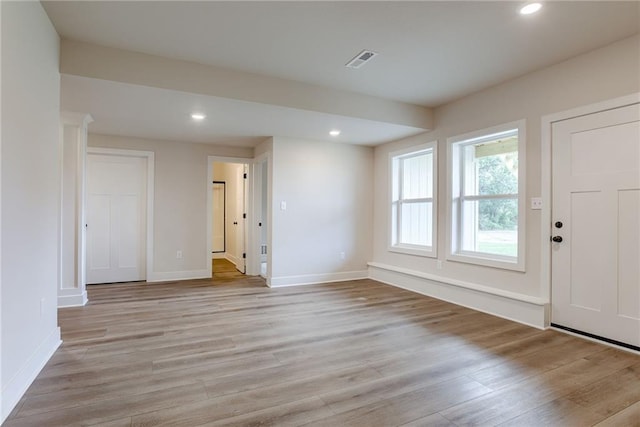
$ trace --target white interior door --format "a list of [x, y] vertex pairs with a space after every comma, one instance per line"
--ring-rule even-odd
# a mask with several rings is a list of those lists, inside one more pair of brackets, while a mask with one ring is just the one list
[[120, 282], [146, 280], [146, 184], [147, 158], [111, 155], [89, 154], [87, 158], [86, 216], [87, 280], [87, 284]]
[[640, 348], [640, 106], [637, 104], [557, 122], [552, 125], [553, 196], [552, 228], [555, 240], [552, 244], [552, 323]]

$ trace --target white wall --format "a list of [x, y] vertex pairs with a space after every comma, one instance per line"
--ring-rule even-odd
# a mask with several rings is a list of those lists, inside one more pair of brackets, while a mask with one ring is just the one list
[[1, 250], [2, 254], [1, 277], [1, 377], [2, 401], [0, 419], [4, 420], [61, 342], [57, 322], [57, 294], [60, 181], [59, 158], [59, 107], [58, 36], [39, 2], [1, 2], [2, 95], [1, 165]]
[[[478, 285], [488, 291], [534, 302], [541, 303], [547, 300], [548, 290], [545, 278], [540, 277], [541, 227], [540, 211], [528, 210], [530, 198], [541, 196], [541, 116], [633, 93], [640, 91], [640, 38], [635, 36], [480, 92], [436, 109], [436, 127], [434, 131], [377, 147], [375, 151], [375, 205], [373, 262], [436, 276], [446, 280]], [[447, 154], [446, 138], [513, 121], [526, 118], [526, 159], [527, 188], [526, 231], [526, 273], [521, 273], [446, 261], [446, 212]], [[439, 141], [439, 178], [438, 259], [443, 261], [443, 269], [437, 270], [437, 260], [387, 252], [387, 233], [389, 220], [388, 195], [388, 155], [390, 151], [434, 140]], [[447, 290], [432, 281], [424, 282], [421, 291], [438, 295], [461, 302]], [[402, 281], [404, 276], [386, 274], [387, 281]], [[470, 305], [481, 298], [475, 294], [463, 303]], [[493, 310], [491, 303], [479, 309]], [[537, 315], [545, 315], [541, 307]], [[509, 317], [509, 313], [497, 313]]]
[[[207, 248], [210, 235], [207, 231], [209, 219], [207, 215], [208, 169], [208, 156], [240, 157], [252, 158], [254, 149], [168, 141], [157, 141], [135, 138], [93, 134], [89, 133], [88, 143], [89, 147], [99, 147], [151, 151], [155, 153], [154, 239], [154, 270], [148, 274], [148, 280], [174, 280], [201, 277], [210, 277], [211, 269], [211, 258]], [[183, 251], [183, 259], [176, 259], [176, 250]]]
[[[373, 148], [335, 143], [326, 143], [273, 137], [272, 195], [273, 199], [272, 210], [271, 276], [270, 285], [274, 286], [366, 277], [367, 262], [371, 259], [372, 236], [373, 178]], [[280, 210], [283, 200], [287, 206], [286, 210]]]

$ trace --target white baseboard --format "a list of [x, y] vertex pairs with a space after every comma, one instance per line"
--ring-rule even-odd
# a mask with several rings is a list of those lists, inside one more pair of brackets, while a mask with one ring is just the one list
[[224, 258], [228, 260], [228, 261], [232, 263], [237, 267], [240, 262], [240, 258], [237, 257], [231, 254], [225, 253], [225, 254]]
[[540, 329], [544, 329], [548, 327], [549, 302], [539, 298], [493, 288], [478, 284], [451, 279], [444, 277], [388, 265], [374, 262], [369, 262], [369, 278], [384, 283], [463, 306]]
[[368, 276], [368, 270], [362, 270], [360, 271], [355, 271], [332, 273], [292, 276], [273, 277], [267, 280], [267, 285], [272, 288], [279, 287], [305, 285], [335, 282], [351, 280], [366, 279]]
[[225, 259], [226, 257], [225, 253], [224, 252], [221, 252], [217, 253], [212, 253], [211, 256], [212, 259]]
[[196, 279], [211, 278], [211, 269], [204, 269], [200, 270], [183, 271], [163, 272], [154, 272], [148, 275], [146, 282], [162, 282], [166, 281], [189, 280]]
[[8, 382], [6, 386], [1, 392], [1, 403], [0, 424], [3, 423], [48, 361], [52, 356], [62, 342], [60, 338], [60, 328], [56, 326], [37, 348], [35, 352], [28, 358], [19, 370]]
[[87, 305], [88, 299], [86, 290], [81, 291], [78, 289], [65, 289], [59, 290], [58, 299], [58, 308], [81, 306]]

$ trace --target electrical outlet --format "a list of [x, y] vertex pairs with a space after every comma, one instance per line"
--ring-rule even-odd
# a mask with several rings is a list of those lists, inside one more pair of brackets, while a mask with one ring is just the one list
[[341, 259], [344, 260], [345, 258], [345, 252], [340, 252], [340, 254], [339, 254]]
[[442, 269], [443, 265], [441, 260], [438, 260], [437, 263], [437, 269], [440, 270]]
[[176, 254], [176, 258], [178, 259], [182, 259], [183, 257], [183, 252], [181, 250], [177, 250]]
[[45, 306], [45, 298], [41, 298], [40, 301], [40, 317], [42, 317], [44, 316]]
[[534, 210], [541, 210], [542, 208], [542, 198], [538, 197], [533, 197], [535, 198], [531, 198], [531, 209]]

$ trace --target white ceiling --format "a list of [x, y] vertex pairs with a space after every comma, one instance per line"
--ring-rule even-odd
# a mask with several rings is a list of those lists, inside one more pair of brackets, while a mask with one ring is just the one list
[[[490, 86], [635, 34], [639, 31], [640, 1], [546, 2], [541, 12], [531, 16], [520, 16], [518, 10], [525, 2], [498, 1], [494, 2], [406, 2], [402, 1], [350, 2], [246, 2], [242, 1], [220, 2], [85, 2], [42, 2], [60, 37], [150, 54], [280, 78], [393, 100], [434, 107]], [[201, 142], [219, 142], [221, 138], [243, 138], [248, 144], [254, 136], [284, 135], [327, 140], [328, 125], [337, 118], [322, 113], [300, 112], [293, 120], [292, 111], [271, 111], [269, 106], [212, 99], [149, 88], [134, 90], [114, 84], [112, 88], [94, 79], [64, 79], [63, 83], [63, 109], [90, 108], [96, 119], [91, 129], [107, 133], [135, 131], [139, 137], [159, 131], [168, 140], [176, 137]], [[194, 129], [186, 128], [178, 107], [164, 108], [157, 100], [165, 95], [185, 106], [198, 102], [209, 103], [225, 111], [225, 126], [213, 123]], [[405, 136], [417, 130], [381, 123], [373, 130], [371, 122], [344, 117], [340, 126], [353, 126], [353, 134], [344, 141], [362, 143], [375, 134], [372, 144]], [[380, 54], [361, 69], [345, 69], [344, 64], [364, 48]], [[151, 108], [134, 119], [115, 109], [130, 103]], [[112, 98], [108, 105], [99, 105], [105, 90]], [[274, 117], [270, 120], [252, 120], [265, 114]], [[82, 89], [83, 94], [70, 94]]]

